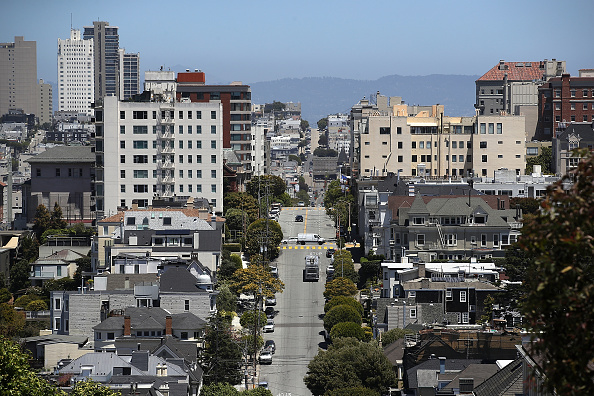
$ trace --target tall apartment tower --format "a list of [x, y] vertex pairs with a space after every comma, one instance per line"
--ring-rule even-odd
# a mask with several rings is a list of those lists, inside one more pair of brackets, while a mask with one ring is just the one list
[[94, 63], [94, 40], [92, 37], [88, 39], [82, 39], [80, 30], [71, 29], [69, 39], [58, 39], [58, 57], [57, 62], [59, 103], [57, 108], [61, 111], [75, 111], [89, 115], [93, 115], [91, 105], [94, 101], [94, 72], [95, 68]]
[[139, 61], [139, 53], [125, 53], [125, 49], [119, 49], [119, 87], [120, 97], [122, 100], [126, 100], [139, 93], [140, 93], [140, 83], [139, 72], [140, 68]]
[[183, 198], [206, 198], [215, 212], [222, 212], [223, 204], [223, 127], [222, 106], [220, 102], [197, 103], [175, 101], [175, 72], [145, 72], [145, 89], [147, 96], [141, 101], [123, 101], [113, 96], [105, 97], [102, 104], [95, 107], [96, 131], [95, 149], [96, 155], [96, 179], [95, 186], [98, 217], [113, 215], [119, 209], [132, 206], [147, 207], [156, 199]]
[[118, 96], [119, 86], [119, 40], [118, 27], [110, 26], [108, 22], [98, 21], [94, 21], [92, 27], [84, 27], [83, 40], [93, 39], [94, 67], [94, 100], [97, 101], [108, 95]]
[[34, 114], [38, 111], [39, 103], [39, 89], [37, 81], [36, 41], [25, 41], [23, 36], [15, 36], [15, 41], [11, 43], [0, 43], [0, 115], [7, 114], [9, 109], [21, 109], [27, 114]]
[[39, 94], [38, 109], [36, 113], [35, 113], [38, 117], [40, 125], [52, 122], [53, 108], [53, 92], [51, 84], [45, 83], [43, 79], [40, 79], [38, 84]]

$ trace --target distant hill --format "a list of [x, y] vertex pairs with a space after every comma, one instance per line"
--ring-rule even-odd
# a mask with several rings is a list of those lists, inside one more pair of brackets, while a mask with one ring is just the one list
[[405, 103], [423, 105], [441, 104], [445, 105], [445, 114], [453, 116], [474, 116], [475, 88], [475, 80], [481, 76], [465, 75], [435, 75], [411, 76], [389, 75], [373, 81], [369, 80], [358, 80], [327, 77], [313, 77], [297, 79], [287, 78], [274, 81], [259, 82], [250, 84], [252, 92], [252, 102], [257, 104], [270, 103], [274, 100], [285, 102], [302, 102], [302, 118], [309, 121], [310, 125], [315, 126], [316, 122], [329, 114], [342, 113], [348, 113], [351, 107], [364, 97], [368, 98], [377, 91], [386, 96], [401, 96]]

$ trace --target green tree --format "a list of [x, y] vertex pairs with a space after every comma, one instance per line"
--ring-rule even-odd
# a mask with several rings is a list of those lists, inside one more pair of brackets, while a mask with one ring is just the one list
[[257, 388], [245, 390], [240, 394], [243, 396], [273, 396], [271, 391], [267, 389], [261, 387], [257, 387]]
[[121, 393], [119, 391], [115, 391], [106, 386], [92, 380], [88, 379], [87, 380], [76, 383], [73, 390], [69, 395], [76, 396], [121, 396]]
[[[529, 266], [526, 278], [527, 294], [522, 309], [530, 329], [537, 339], [531, 346], [541, 357], [542, 367], [546, 376], [545, 384], [549, 392], [561, 395], [581, 395], [590, 393], [594, 382], [594, 330], [594, 281], [594, 255], [594, 247], [594, 157], [582, 151], [584, 157], [575, 169], [547, 189], [547, 195], [542, 204], [542, 212], [524, 223], [520, 245], [533, 260]], [[569, 190], [564, 190], [564, 184], [570, 184]]]
[[7, 303], [2, 303], [0, 306], [0, 336], [9, 337], [14, 337], [18, 336], [23, 329], [25, 325], [25, 318], [23, 312], [19, 312], [15, 310], [14, 306]]
[[226, 221], [225, 223], [229, 228], [231, 230], [238, 230], [245, 231], [251, 222], [252, 222], [256, 219], [251, 219], [247, 212], [238, 208], [230, 208], [226, 211], [225, 216]]
[[219, 311], [234, 312], [237, 307], [237, 295], [232, 291], [230, 287], [225, 281], [217, 283], [217, 289], [219, 292], [216, 299], [217, 308]]
[[351, 253], [348, 250], [342, 249], [335, 252], [334, 257], [333, 265], [335, 269], [335, 277], [344, 277], [349, 279], [355, 283], [359, 282], [359, 274], [355, 271]]
[[399, 339], [404, 338], [406, 334], [413, 334], [413, 331], [406, 329], [395, 328], [388, 331], [381, 333], [381, 337], [382, 345], [385, 347], [398, 340]]
[[200, 392], [200, 396], [238, 396], [243, 393], [241, 393], [232, 385], [226, 382], [219, 382], [215, 383], [211, 383], [207, 385], [203, 386]]
[[232, 333], [229, 322], [222, 315], [218, 314], [211, 317], [205, 333], [205, 348], [203, 352], [203, 357], [202, 368], [204, 371], [204, 384], [206, 385], [221, 382], [227, 382], [234, 385], [239, 383], [243, 377], [243, 373], [241, 369], [242, 357], [242, 352]]
[[333, 326], [330, 332], [330, 338], [333, 340], [343, 337], [352, 337], [357, 339], [361, 341], [365, 339], [365, 332], [361, 325], [353, 322], [340, 322]]
[[309, 127], [309, 122], [305, 120], [302, 119], [300, 122], [300, 127], [303, 132], [305, 132]]
[[310, 201], [310, 197], [307, 191], [308, 190], [299, 190], [296, 196], [299, 201], [307, 202], [306, 203]]
[[238, 269], [242, 268], [242, 264], [241, 257], [236, 254], [228, 254], [229, 252], [227, 250], [227, 254], [223, 253], [223, 257], [221, 261], [221, 265], [217, 274], [219, 279], [226, 280], [232, 278], [234, 274]]
[[354, 298], [349, 296], [335, 296], [330, 299], [324, 306], [324, 312], [327, 313], [331, 309], [339, 305], [349, 305], [356, 309], [360, 316], [363, 316], [364, 310], [363, 305]]
[[224, 199], [224, 213], [226, 214], [231, 209], [238, 209], [243, 211], [247, 213], [246, 226], [257, 219], [259, 212], [257, 199], [250, 194], [243, 192], [232, 192], [234, 193], [225, 194]]
[[260, 351], [264, 345], [264, 341], [263, 337], [259, 334], [256, 335], [256, 341], [254, 344], [254, 337], [253, 333], [247, 333], [242, 336], [241, 340], [242, 344], [246, 346], [246, 353], [251, 356], [256, 352]]
[[328, 118], [326, 117], [321, 119], [317, 122], [318, 129], [323, 130], [327, 127], [328, 122]]
[[28, 364], [29, 355], [23, 352], [19, 346], [6, 338], [0, 336], [0, 388], [3, 395], [20, 396], [43, 396], [64, 395], [64, 393], [53, 386], [33, 372]]
[[[325, 133], [321, 133], [318, 140], [318, 146], [327, 146], [328, 144], [328, 138], [326, 134]], [[314, 156], [316, 151], [317, 150], [321, 148], [319, 147], [314, 150]], [[317, 155], [320, 156], [327, 156], [325, 155]], [[322, 150], [324, 150], [325, 149], [320, 149]]]
[[540, 209], [540, 200], [532, 198], [527, 198], [512, 197], [510, 200], [510, 208], [515, 209], [518, 205], [522, 211], [523, 215], [530, 214], [537, 214]]
[[325, 284], [324, 297], [331, 299], [336, 296], [353, 296], [357, 293], [357, 289], [355, 284], [350, 279], [346, 278], [339, 277]]
[[266, 250], [268, 260], [272, 261], [279, 256], [279, 245], [284, 237], [279, 223], [273, 220], [259, 219], [249, 225], [245, 237], [245, 249], [248, 255], [263, 254], [262, 247]]
[[246, 192], [253, 196], [256, 200], [259, 196], [262, 198], [266, 196], [266, 186], [268, 186], [268, 192], [272, 198], [282, 195], [286, 190], [286, 184], [284, 180], [279, 176], [267, 175], [261, 176], [255, 176], [247, 183], [246, 188]]
[[5, 303], [9, 302], [12, 298], [12, 295], [8, 289], [9, 288], [1, 288], [0, 291], [0, 303]]
[[369, 281], [375, 282], [381, 275], [381, 266], [382, 260], [377, 260], [369, 261], [362, 258], [361, 261], [361, 266], [358, 272], [359, 276], [359, 280], [358, 287], [361, 288], [365, 287], [366, 283]]
[[263, 312], [258, 312], [256, 315], [253, 310], [248, 310], [243, 313], [240, 319], [240, 323], [242, 327], [247, 329], [251, 332], [253, 332], [256, 321], [257, 321], [257, 329], [258, 333], [260, 332], [262, 327], [266, 324], [267, 320], [266, 314]]
[[39, 239], [44, 231], [50, 227], [51, 221], [51, 217], [50, 213], [45, 206], [41, 204], [37, 207], [36, 212], [34, 218], [34, 222], [33, 229], [36, 233]]
[[271, 107], [272, 107], [272, 109], [275, 113], [282, 112], [285, 110], [286, 106], [286, 104], [282, 102], [274, 100]]
[[10, 291], [14, 293], [19, 290], [24, 289], [31, 285], [29, 278], [30, 272], [31, 267], [29, 261], [22, 259], [24, 260], [20, 260], [10, 268]]
[[[318, 147], [313, 151], [313, 155], [319, 157], [337, 157], [339, 153], [335, 150]], [[321, 146], [320, 142], [323, 142], [321, 137], [319, 143]]]
[[374, 390], [362, 386], [353, 387], [341, 388], [327, 391], [323, 396], [350, 396], [354, 395], [361, 396], [380, 396], [380, 393]]
[[362, 320], [361, 316], [357, 310], [357, 309], [349, 305], [338, 305], [329, 310], [324, 316], [323, 320], [326, 331], [330, 332], [334, 325], [344, 322], [350, 322], [355, 323], [361, 326]]
[[31, 302], [24, 308], [28, 311], [41, 311], [49, 309], [47, 303], [43, 300], [36, 300]]
[[63, 215], [62, 210], [60, 206], [57, 202], [55, 202], [53, 210], [50, 217], [50, 228], [59, 229], [65, 229], [67, 226], [67, 222], [63, 219]]
[[389, 387], [395, 384], [396, 378], [390, 363], [376, 343], [372, 342], [368, 343], [359, 341], [353, 338], [339, 338], [325, 351], [321, 350], [308, 365], [308, 370], [304, 382], [313, 395], [323, 395], [328, 391], [332, 391], [344, 388], [363, 387], [373, 390], [381, 394], [386, 393]]
[[290, 154], [288, 158], [290, 160], [288, 161], [293, 161], [297, 162], [298, 165], [301, 165], [302, 163], [301, 158], [299, 156], [292, 154]]
[[526, 162], [527, 164], [526, 171], [527, 176], [532, 173], [534, 165], [541, 165], [541, 170], [542, 174], [552, 174], [552, 147], [542, 147], [541, 152], [538, 156], [534, 157], [527, 158]]
[[284, 284], [280, 279], [273, 277], [268, 266], [257, 263], [253, 261], [247, 268], [236, 271], [231, 285], [238, 293], [252, 295], [258, 299], [262, 297], [274, 297], [275, 293], [281, 292], [284, 288]]

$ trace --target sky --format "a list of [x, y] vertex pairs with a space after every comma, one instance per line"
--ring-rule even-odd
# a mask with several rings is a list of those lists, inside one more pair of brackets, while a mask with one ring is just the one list
[[120, 47], [131, 53], [140, 53], [141, 71], [163, 68], [177, 71], [199, 69], [205, 72], [207, 85], [241, 81], [246, 84], [285, 78], [332, 77], [371, 80], [394, 74], [405, 76], [439, 74], [482, 75], [502, 59], [516, 62], [549, 59], [566, 60], [568, 72], [575, 76], [581, 68], [594, 68], [594, 52], [592, 48], [594, 0], [512, 0], [487, 1], [477, 0], [394, 0], [238, 1], [234, 0], [202, 1], [104, 0], [100, 1], [30, 0], [2, 0], [0, 18], [0, 42], [13, 42], [15, 35], [36, 41], [38, 78], [56, 82], [57, 38], [69, 39], [71, 20], [73, 28], [81, 30], [97, 19], [119, 27]]

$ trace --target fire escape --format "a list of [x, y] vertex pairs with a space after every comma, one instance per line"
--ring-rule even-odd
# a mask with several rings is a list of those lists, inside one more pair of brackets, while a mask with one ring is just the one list
[[160, 111], [157, 120], [157, 138], [156, 142], [157, 146], [157, 195], [164, 197], [173, 197], [175, 190], [175, 136], [174, 132], [175, 124], [173, 116], [174, 112], [174, 105], [171, 103], [163, 103], [160, 107]]

